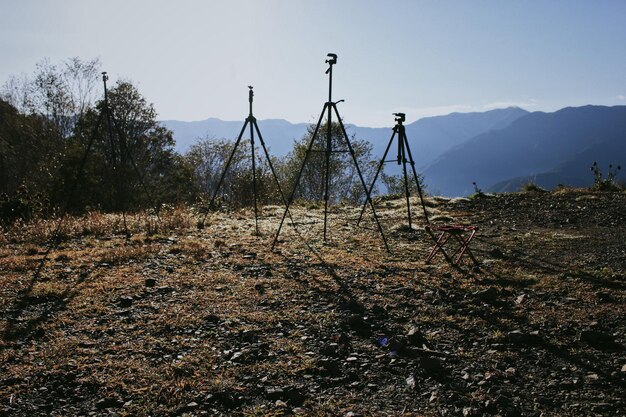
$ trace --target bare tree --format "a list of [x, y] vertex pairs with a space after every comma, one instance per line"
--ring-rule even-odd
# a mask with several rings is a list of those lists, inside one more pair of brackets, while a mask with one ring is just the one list
[[44, 59], [37, 64], [34, 73], [30, 76], [23, 74], [11, 76], [0, 89], [0, 97], [12, 105], [21, 113], [27, 115], [40, 115], [52, 121], [57, 127], [58, 132], [64, 137], [71, 135], [78, 119], [84, 115], [85, 111], [93, 105], [97, 97], [95, 88], [99, 80], [100, 61], [96, 59], [85, 61], [75, 57], [67, 60], [59, 66], [52, 64], [49, 59]]

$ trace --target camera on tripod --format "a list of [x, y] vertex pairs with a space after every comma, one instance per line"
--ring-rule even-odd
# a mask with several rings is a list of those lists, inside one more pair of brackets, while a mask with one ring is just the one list
[[254, 94], [253, 90], [253, 86], [248, 86], [249, 90], [249, 102], [252, 103]]
[[337, 63], [337, 54], [332, 53], [328, 53], [327, 56], [328, 57], [330, 57], [330, 59], [328, 59], [324, 62], [327, 63], [330, 65], [333, 65]]
[[393, 113], [394, 117], [395, 115], [396, 117], [394, 120], [401, 123], [405, 121], [406, 120], [405, 117], [406, 116], [405, 113]]

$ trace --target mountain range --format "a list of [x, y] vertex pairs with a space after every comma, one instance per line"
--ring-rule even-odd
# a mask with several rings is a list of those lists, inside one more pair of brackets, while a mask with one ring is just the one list
[[480, 134], [448, 150], [424, 168], [423, 172], [432, 191], [439, 191], [444, 195], [466, 195], [474, 191], [472, 182], [476, 182], [481, 189], [489, 191], [516, 191], [524, 184], [531, 182], [550, 190], [559, 184], [578, 186], [588, 186], [593, 184], [593, 176], [589, 169], [595, 160], [606, 174], [609, 164], [617, 165], [626, 163], [626, 106], [584, 106], [575, 108], [569, 107], [552, 113], [536, 112], [530, 113], [512, 122], [509, 126]]
[[[596, 160], [605, 172], [609, 163], [626, 165], [626, 106], [584, 106], [564, 109], [551, 113], [531, 112], [515, 107], [470, 113], [453, 113], [448, 115], [423, 118], [406, 125], [406, 132], [417, 167], [424, 175], [428, 191], [432, 194], [451, 196], [467, 195], [474, 191], [473, 182], [486, 191], [516, 191], [529, 181], [545, 188], [552, 188], [559, 184], [587, 186], [594, 182], [589, 167]], [[178, 152], [184, 153], [200, 138], [220, 138], [235, 139], [243, 127], [243, 121], [226, 121], [210, 118], [202, 121], [186, 122], [167, 120], [162, 123], [174, 132]], [[292, 124], [284, 119], [258, 120], [260, 130], [271, 154], [281, 157], [291, 151], [294, 141], [305, 135], [308, 123]], [[372, 128], [346, 124], [348, 135], [372, 142], [374, 158], [380, 159], [391, 137], [392, 128]], [[391, 164], [384, 169], [389, 174], [399, 173], [397, 164]], [[394, 159], [393, 149], [387, 159]]]

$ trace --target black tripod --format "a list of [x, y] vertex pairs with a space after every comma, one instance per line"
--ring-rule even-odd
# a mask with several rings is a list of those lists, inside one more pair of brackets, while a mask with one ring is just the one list
[[306, 151], [304, 159], [288, 201], [278, 229], [272, 245], [272, 249], [274, 248], [279, 236], [284, 222], [295, 195], [299, 182], [316, 139], [323, 117], [327, 112], [327, 122], [326, 145], [325, 153], [324, 202], [324, 221], [323, 238], [326, 242], [327, 232], [327, 222], [329, 195], [330, 173], [330, 157], [332, 153], [345, 151], [332, 150], [332, 114], [335, 113], [348, 149], [354, 163], [363, 188], [366, 193], [366, 204], [370, 204], [376, 224], [383, 240], [386, 249], [389, 251], [388, 245], [369, 193], [357, 161], [355, 154], [341, 118], [338, 112], [336, 104], [343, 101], [332, 102], [332, 74], [333, 66], [337, 61], [337, 54], [329, 53], [325, 62], [330, 65], [325, 74], [329, 74], [329, 96], [328, 100], [324, 105], [321, 114]]
[[[109, 106], [107, 83], [108, 79], [107, 72], [102, 72], [102, 77], [104, 92], [104, 99], [102, 107], [99, 113], [97, 122], [94, 126], [85, 151], [82, 158], [72, 187], [68, 195], [65, 206], [61, 214], [61, 222], [66, 213], [77, 189], [79, 180], [83, 176], [86, 163], [89, 154], [103, 122], [105, 119], [109, 143], [110, 160], [113, 168], [115, 178], [117, 183], [116, 188], [117, 196], [116, 209], [122, 211], [124, 228], [127, 238], [130, 237], [125, 214], [127, 193], [126, 188], [125, 170], [129, 161], [138, 178], [142, 188], [146, 195], [150, 205], [153, 209], [158, 220], [160, 223], [159, 211], [139, 169], [131, 153], [128, 148], [128, 139], [116, 120]], [[115, 140], [115, 132], [117, 135], [117, 140]]]
[[224, 169], [211, 198], [207, 211], [198, 227], [203, 229], [208, 214], [213, 207], [216, 198], [225, 178], [228, 169], [230, 165], [244, 134], [246, 127], [250, 126], [251, 155], [253, 178], [253, 195], [255, 219], [255, 230], [257, 235], [259, 235], [258, 220], [257, 191], [256, 165], [255, 156], [255, 146], [254, 131], [258, 136], [272, 174], [275, 180], [281, 197], [284, 204], [286, 203], [283, 193], [266, 146], [259, 129], [256, 119], [253, 115], [252, 109], [253, 97], [254, 95], [252, 86], [248, 86], [249, 90], [249, 116], [247, 117], [232, 151], [227, 161]]
[[[407, 163], [410, 164], [422, 206], [426, 223], [430, 223], [428, 217], [424, 201], [421, 187], [415, 167], [415, 164], [411, 152], [403, 123], [405, 120], [405, 113], [394, 113], [396, 124], [393, 128], [393, 133], [387, 146], [376, 172], [368, 192], [370, 196], [377, 179], [383, 167], [386, 162], [397, 162], [397, 164], [403, 166], [403, 172], [405, 193], [407, 208], [408, 222], [409, 228], [412, 228], [412, 219], [411, 215], [409, 181], [407, 171]], [[385, 160], [396, 135], [398, 139], [398, 152], [396, 160]], [[365, 204], [361, 211], [357, 224], [359, 224], [365, 211]]]

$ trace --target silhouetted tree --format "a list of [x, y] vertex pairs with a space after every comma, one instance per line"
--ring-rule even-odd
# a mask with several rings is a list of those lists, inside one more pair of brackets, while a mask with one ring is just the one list
[[9, 194], [13, 193], [22, 185], [35, 192], [40, 192], [49, 187], [58, 167], [64, 144], [59, 138], [55, 125], [45, 118], [35, 115], [24, 115], [19, 113], [16, 108], [4, 101], [0, 100], [0, 192]]
[[50, 120], [56, 125], [58, 133], [63, 137], [68, 137], [72, 134], [76, 123], [93, 104], [97, 96], [96, 87], [99, 81], [100, 69], [100, 63], [98, 59], [85, 61], [75, 57], [67, 60], [60, 65], [53, 65], [47, 58], [37, 64], [34, 72], [31, 76], [23, 75], [9, 77], [0, 90], [0, 97], [14, 106], [22, 114], [39, 115]]
[[[381, 171], [380, 177], [386, 189], [386, 193], [390, 195], [404, 195], [406, 190], [405, 187], [403, 174], [395, 175], [388, 175]], [[409, 191], [412, 196], [418, 196], [418, 188], [414, 178], [413, 173], [409, 165], [407, 165], [407, 172], [409, 184]], [[424, 182], [423, 174], [418, 172], [417, 177], [423, 195], [425, 195], [427, 190], [426, 184]]]
[[[8, 196], [23, 186], [32, 195], [42, 195], [54, 205], [64, 205], [71, 193], [70, 209], [79, 211], [89, 207], [107, 210], [131, 209], [148, 206], [147, 191], [151, 194], [153, 203], [195, 199], [196, 191], [193, 181], [193, 170], [186, 160], [175, 153], [172, 133], [158, 122], [156, 110], [130, 82], [120, 81], [109, 90], [109, 107], [115, 121], [111, 136], [105, 119], [96, 127], [104, 105], [103, 100], [95, 101], [96, 96], [102, 97], [102, 90], [96, 88], [100, 81], [100, 64], [98, 60], [84, 61], [74, 57], [57, 66], [45, 59], [38, 64], [32, 76], [12, 76], [0, 90], [0, 94], [6, 101], [0, 102], [0, 191]], [[78, 175], [85, 154], [87, 158], [82, 175]], [[93, 136], [93, 147], [86, 149]], [[72, 195], [73, 188], [79, 190]]]
[[[202, 198], [206, 204], [214, 193], [235, 143], [231, 140], [208, 138], [197, 141], [184, 157], [193, 168], [194, 172], [195, 183], [201, 192]], [[250, 144], [249, 140], [243, 139], [240, 143], [225, 174], [224, 180], [219, 191], [218, 196], [221, 202], [235, 207], [252, 205], [254, 196], [253, 179]], [[258, 202], [261, 204], [280, 203], [280, 195], [265, 156], [260, 153], [258, 148], [255, 148], [257, 191]], [[271, 161], [275, 166], [278, 161]]]
[[[153, 198], [153, 203], [162, 202], [173, 202], [180, 198], [189, 199], [193, 194], [191, 179], [191, 169], [174, 151], [175, 143], [171, 131], [162, 126], [157, 120], [157, 112], [130, 82], [119, 81], [109, 91], [108, 98], [109, 108], [113, 117], [110, 130], [106, 118], [97, 126], [98, 116], [104, 109], [104, 100], [98, 101], [95, 108], [88, 111], [78, 124], [70, 155], [66, 175], [78, 169], [81, 156], [84, 152], [94, 131], [95, 139], [89, 154], [89, 159], [82, 180], [83, 200], [78, 206], [93, 205], [106, 210], [115, 210], [144, 207], [150, 203], [149, 196]], [[66, 177], [66, 189], [70, 179]], [[172, 181], [176, 177], [180, 182]]]
[[36, 212], [41, 213], [45, 209], [41, 206], [46, 203], [48, 191], [57, 175], [64, 146], [54, 124], [41, 116], [20, 114], [15, 107], [4, 101], [0, 100], [0, 196], [0, 211], [3, 222], [10, 221], [20, 218], [27, 218]]
[[[354, 203], [361, 202], [365, 200], [365, 193], [346, 143], [339, 123], [332, 123], [331, 128], [332, 151], [338, 151], [331, 154], [329, 162], [329, 176], [330, 200], [336, 202], [343, 200]], [[304, 167], [296, 192], [296, 198], [301, 198], [307, 200], [318, 200], [323, 198], [325, 182], [325, 155], [327, 131], [327, 123], [323, 123], [320, 127], [308, 159]], [[280, 171], [282, 175], [286, 197], [291, 192], [301, 166], [304, 160], [307, 148], [314, 132], [315, 126], [311, 125], [303, 137], [294, 143], [294, 147], [282, 162]], [[360, 168], [367, 184], [375, 171], [375, 164], [372, 160], [372, 146], [368, 141], [356, 139], [353, 135], [350, 141]]]

